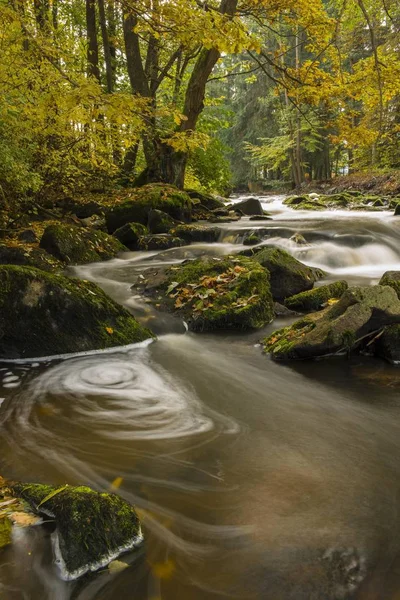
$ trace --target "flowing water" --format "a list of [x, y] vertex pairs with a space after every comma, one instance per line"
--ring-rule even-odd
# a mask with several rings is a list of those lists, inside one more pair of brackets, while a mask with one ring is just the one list
[[[131, 253], [113, 261], [76, 268], [71, 275], [95, 281], [160, 335], [158, 341], [105, 352], [24, 362], [0, 363], [0, 473], [8, 478], [63, 484], [86, 484], [101, 490], [114, 489], [139, 508], [146, 540], [141, 549], [121, 557], [122, 569], [106, 570], [76, 582], [62, 582], [51, 555], [50, 533], [42, 527], [19, 530], [12, 545], [0, 552], [0, 600], [123, 600], [212, 600], [217, 598], [279, 600], [400, 599], [400, 370], [381, 361], [358, 357], [283, 366], [262, 355], [257, 340], [286, 322], [281, 318], [261, 331], [247, 334], [187, 334], [184, 324], [173, 316], [156, 313], [130, 289], [145, 268], [173, 264], [205, 253], [224, 254], [240, 251], [245, 230], [259, 229], [266, 245], [281, 246], [306, 263], [326, 269], [329, 280], [346, 279], [352, 284], [374, 285], [386, 270], [400, 270], [400, 220], [388, 213], [332, 212], [295, 212], [282, 205], [282, 196], [261, 199], [274, 220], [262, 222], [243, 220], [225, 225], [219, 244], [199, 244], [163, 252]], [[303, 233], [308, 245], [298, 245], [289, 238], [296, 232]]]

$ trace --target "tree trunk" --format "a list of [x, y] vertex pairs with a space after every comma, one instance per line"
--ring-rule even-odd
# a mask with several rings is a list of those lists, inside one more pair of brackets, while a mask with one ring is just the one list
[[114, 82], [112, 64], [112, 60], [109, 41], [107, 25], [105, 10], [104, 0], [98, 0], [99, 18], [102, 36], [104, 56], [105, 65], [106, 69], [106, 75], [107, 93], [113, 93]]
[[[202, 50], [195, 64], [186, 90], [183, 114], [186, 118], [180, 125], [179, 131], [183, 133], [195, 129], [199, 118], [204, 107], [204, 101], [207, 81], [220, 56], [219, 50], [212, 48]], [[173, 184], [180, 188], [184, 188], [184, 179], [188, 156], [186, 152], [178, 152], [160, 140], [155, 140], [152, 161], [147, 170], [147, 181], [157, 181]], [[221, 0], [219, 11], [229, 18], [233, 17], [236, 11], [238, 0]]]
[[87, 39], [87, 71], [88, 77], [94, 77], [100, 84], [99, 56], [97, 36], [96, 15], [95, 0], [86, 0], [86, 17]]

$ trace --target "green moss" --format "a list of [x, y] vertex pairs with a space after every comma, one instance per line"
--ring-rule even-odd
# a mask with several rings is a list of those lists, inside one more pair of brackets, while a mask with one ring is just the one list
[[0, 551], [4, 547], [10, 544], [12, 540], [12, 524], [10, 520], [6, 517], [0, 515]]
[[171, 230], [171, 234], [178, 237], [183, 239], [188, 242], [217, 242], [220, 236], [222, 230], [218, 227], [209, 227], [200, 225], [188, 224], [183, 224], [177, 226]]
[[392, 287], [395, 291], [400, 300], [400, 271], [387, 271], [382, 277], [379, 283], [379, 285]]
[[328, 300], [340, 298], [348, 287], [347, 281], [339, 281], [312, 289], [293, 296], [284, 300], [285, 306], [291, 310], [302, 312], [309, 312], [319, 310], [326, 304]]
[[[179, 267], [172, 268], [167, 272], [168, 280], [162, 287], [162, 291], [166, 294], [165, 303], [170, 309], [174, 309], [188, 321], [190, 329], [194, 331], [202, 331], [218, 329], [245, 329], [260, 328], [273, 319], [273, 303], [270, 291], [268, 272], [257, 263], [247, 258], [238, 256], [219, 259], [205, 258], [189, 262]], [[183, 293], [185, 289], [191, 290], [194, 286], [197, 292], [184, 307], [176, 309], [176, 295]], [[218, 279], [208, 286], [202, 277]], [[174, 286], [172, 297], [166, 291]], [[213, 284], [216, 293], [209, 294]], [[230, 282], [224, 285], [224, 278]]]
[[11, 487], [12, 493], [27, 502], [35, 513], [51, 516], [54, 520], [57, 530], [60, 554], [64, 563], [67, 577], [74, 578], [92, 570], [96, 570], [120, 554], [123, 550], [133, 546], [141, 540], [140, 523], [134, 508], [116, 495], [96, 492], [85, 486], [74, 487], [66, 486], [59, 488], [47, 485], [15, 483]]
[[143, 225], [139, 223], [127, 223], [115, 231], [114, 230], [113, 236], [119, 240], [123, 245], [130, 249], [136, 249], [139, 241], [140, 237], [148, 234], [148, 229]]
[[168, 233], [172, 227], [176, 224], [174, 219], [165, 212], [157, 209], [150, 209], [148, 217], [148, 228], [151, 234], [161, 234]]
[[0, 266], [0, 356], [29, 357], [107, 348], [139, 342], [154, 335], [147, 329], [142, 327], [128, 311], [111, 300], [99, 287], [92, 283], [68, 278], [63, 276], [45, 273], [33, 268], [12, 266]]
[[175, 219], [183, 221], [190, 220], [191, 216], [192, 204], [190, 197], [184, 192], [173, 186], [164, 184], [150, 184], [142, 187], [133, 189], [130, 195], [130, 199], [114, 206], [111, 210], [106, 213], [106, 221], [108, 229], [111, 233], [128, 222], [136, 222], [147, 226], [148, 218], [151, 209], [157, 209], [166, 213]]
[[137, 246], [139, 250], [147, 251], [158, 250], [165, 250], [171, 248], [184, 246], [187, 243], [181, 238], [166, 234], [156, 234], [143, 236], [139, 239]]
[[103, 232], [81, 228], [72, 225], [54, 224], [47, 227], [40, 242], [40, 246], [59, 260], [67, 264], [81, 264], [91, 262], [95, 262], [112, 258], [122, 251], [128, 250], [117, 239]]
[[271, 289], [274, 300], [283, 301], [284, 299], [312, 288], [315, 281], [321, 276], [321, 272], [313, 269], [302, 263], [293, 257], [287, 251], [277, 248], [266, 247], [253, 255], [253, 260], [258, 262], [270, 272]]
[[48, 253], [43, 249], [31, 246], [12, 246], [4, 244], [0, 244], [0, 264], [10, 264], [22, 266], [31, 266], [45, 271], [52, 272], [63, 269], [64, 265], [52, 255]]
[[243, 242], [244, 245], [256, 245], [261, 243], [262, 239], [255, 233], [250, 233], [250, 235], [244, 237]]

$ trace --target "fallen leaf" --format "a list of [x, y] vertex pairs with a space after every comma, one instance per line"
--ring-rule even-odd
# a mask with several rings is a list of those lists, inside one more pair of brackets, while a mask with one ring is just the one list
[[30, 513], [20, 512], [13, 512], [9, 514], [9, 517], [14, 524], [23, 527], [27, 527], [35, 525], [41, 523], [42, 519], [36, 515]]
[[107, 327], [105, 328], [108, 334], [112, 335], [114, 331], [113, 328], [109, 327]]

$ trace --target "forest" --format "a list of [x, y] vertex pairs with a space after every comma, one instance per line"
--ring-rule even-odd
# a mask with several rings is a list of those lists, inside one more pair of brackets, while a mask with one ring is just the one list
[[399, 600], [400, 596], [400, 402], [400, 0], [0, 0], [0, 600], [372, 600]]

